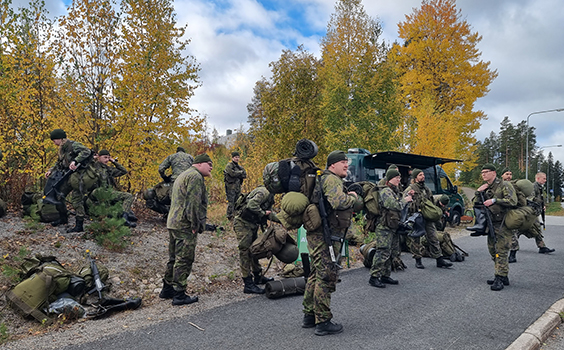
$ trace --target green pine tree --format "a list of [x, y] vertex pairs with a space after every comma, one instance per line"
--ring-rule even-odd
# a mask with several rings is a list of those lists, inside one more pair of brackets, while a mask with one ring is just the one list
[[90, 205], [89, 210], [91, 216], [96, 220], [89, 226], [88, 230], [97, 243], [111, 250], [122, 250], [127, 244], [125, 238], [130, 236], [131, 232], [129, 227], [125, 226], [125, 220], [122, 216], [123, 212], [121, 200], [116, 202], [114, 193], [110, 188], [105, 187], [96, 189], [93, 193], [94, 199]]

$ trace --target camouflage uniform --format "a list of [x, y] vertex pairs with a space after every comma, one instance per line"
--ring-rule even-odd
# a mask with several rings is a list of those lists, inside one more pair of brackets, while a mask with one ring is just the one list
[[235, 203], [241, 192], [241, 186], [243, 181], [246, 177], [246, 172], [244, 168], [237, 163], [232, 161], [226, 167], [224, 171], [224, 179], [225, 185], [226, 195], [228, 202], [227, 213], [227, 217], [230, 221], [234, 215], [234, 207]]
[[[407, 187], [403, 194], [405, 198], [409, 193], [410, 189], [414, 191], [413, 198], [409, 208], [409, 213], [412, 214], [421, 210], [423, 199], [428, 199], [435, 202], [431, 191], [424, 183], [414, 182]], [[437, 234], [436, 228], [434, 222], [425, 220], [425, 229], [426, 233], [425, 236], [429, 245], [429, 253], [430, 257], [436, 259], [442, 256], [440, 245]], [[420, 238], [415, 238], [407, 237], [407, 244], [412, 254], [414, 259], [420, 259], [423, 255], [423, 250], [424, 248], [420, 241]]]
[[[74, 161], [77, 166], [80, 165], [87, 165], [83, 163], [90, 161], [91, 151], [85, 146], [78, 142], [67, 139], [59, 148], [58, 155], [58, 159], [55, 165], [50, 170], [52, 174], [55, 171], [60, 171], [65, 172], [69, 170], [70, 164]], [[85, 193], [78, 188], [73, 188], [71, 185], [70, 177], [60, 186], [60, 191], [65, 198], [72, 190], [71, 203], [76, 212], [76, 216], [82, 218], [86, 215], [84, 205], [84, 197]], [[63, 200], [62, 204], [57, 206], [57, 210], [66, 217], [67, 213], [66, 205]], [[81, 177], [84, 171], [84, 167], [80, 166], [71, 176]]]
[[[193, 156], [182, 151], [169, 155], [159, 166], [158, 171], [161, 177], [166, 180], [170, 180], [170, 182], [174, 182], [177, 177], [183, 172], [189, 168], [190, 168], [194, 161], [194, 157]], [[172, 173], [169, 177], [165, 173], [168, 168], [171, 168]]]
[[383, 213], [379, 218], [375, 231], [375, 236], [377, 243], [370, 271], [371, 276], [378, 278], [383, 277], [390, 277], [392, 267], [393, 247], [399, 246], [399, 240], [396, 233], [398, 220], [394, 220], [389, 217], [394, 216], [399, 219], [401, 210], [408, 204], [402, 197], [398, 187], [390, 184], [379, 191], [380, 203]]
[[197, 241], [197, 234], [203, 232], [206, 221], [208, 198], [203, 176], [196, 167], [191, 167], [178, 177], [174, 183], [171, 196], [171, 204], [167, 221], [167, 227], [169, 231], [169, 257], [164, 278], [165, 283], [173, 286], [175, 291], [185, 291], [187, 284], [187, 279], [191, 272], [195, 254], [195, 249]]
[[[115, 190], [116, 185], [115, 178], [127, 174], [127, 170], [121, 164], [116, 161], [112, 162], [115, 167], [111, 167], [101, 162], [95, 162], [94, 168], [98, 177], [98, 187], [109, 188], [113, 190], [114, 198], [114, 202], [122, 202], [123, 211], [126, 213], [130, 212], [133, 201], [133, 195], [127, 192], [123, 192]], [[93, 193], [94, 194], [96, 190], [94, 190]]]
[[240, 266], [243, 278], [250, 276], [251, 272], [257, 275], [262, 275], [261, 267], [258, 260], [252, 256], [249, 250], [251, 245], [257, 238], [259, 225], [265, 225], [268, 219], [278, 221], [274, 213], [270, 213], [270, 215], [266, 217], [266, 211], [271, 209], [274, 202], [274, 195], [269, 192], [264, 186], [260, 186], [249, 193], [245, 208], [236, 215], [234, 221], [234, 229], [239, 243], [238, 245], [240, 261]]
[[[540, 221], [537, 216], [534, 224], [526, 231], [522, 231], [514, 230], [512, 237], [511, 246], [511, 250], [518, 251], [519, 249], [519, 244], [518, 240], [521, 235], [524, 235], [529, 238], [534, 238], [537, 246], [539, 249], [547, 246], [546, 245], [543, 238]], [[534, 191], [532, 201], [537, 204], [538, 210], [536, 214], [539, 215], [542, 213], [542, 209], [544, 205], [543, 186], [536, 182], [534, 184]]]
[[[307, 315], [315, 315], [315, 323], [317, 324], [328, 321], [332, 319], [332, 314], [330, 309], [331, 293], [335, 291], [337, 278], [337, 266], [332, 262], [329, 251], [329, 247], [325, 243], [322, 226], [318, 230], [307, 232], [307, 237], [309, 253], [311, 260], [311, 271], [307, 281], [303, 303], [303, 312]], [[356, 198], [356, 196], [347, 194], [344, 190], [344, 184], [342, 179], [326, 169], [321, 177], [320, 181], [322, 185], [323, 194], [325, 195], [325, 206], [328, 212], [328, 219], [332, 233], [342, 236], [350, 226], [350, 222], [339, 225], [333, 219], [336, 211], [343, 213], [349, 212], [352, 219], [352, 206], [363, 200], [360, 197]], [[336, 253], [340, 248], [337, 243], [334, 247]]]
[[[394, 271], [398, 270], [402, 270], [406, 267], [401, 258], [401, 244], [402, 244], [400, 240], [405, 240], [405, 237], [396, 236], [397, 239], [392, 240], [391, 253], [392, 268]], [[384, 188], [386, 185], [386, 179], [385, 177], [378, 181], [377, 186]], [[400, 183], [398, 187], [397, 187], [401, 193], [403, 187], [401, 183]]]
[[[511, 246], [512, 232], [503, 223], [505, 215], [510, 208], [517, 205], [518, 201], [515, 189], [512, 184], [495, 177], [495, 179], [484, 192], [484, 200], [496, 198], [496, 202], [492, 205], [488, 207], [491, 213], [495, 234], [495, 241], [488, 235], [488, 248], [495, 265], [495, 276], [507, 277], [509, 271], [508, 254]], [[481, 201], [479, 192], [476, 192], [476, 200]]]

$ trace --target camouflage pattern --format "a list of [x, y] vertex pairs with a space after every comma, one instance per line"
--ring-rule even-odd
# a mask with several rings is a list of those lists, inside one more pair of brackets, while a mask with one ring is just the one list
[[185, 291], [187, 286], [187, 279], [192, 271], [192, 267], [195, 257], [195, 250], [197, 242], [197, 235], [187, 230], [183, 230], [169, 229], [169, 258], [164, 277], [164, 281], [168, 284], [172, 285], [176, 291]]
[[[427, 199], [435, 203], [431, 190], [423, 183], [418, 183], [416, 182], [409, 185], [403, 193], [404, 197], [406, 197], [412, 189], [414, 191], [413, 200], [410, 204], [409, 209], [410, 214], [421, 211], [423, 199]], [[425, 236], [429, 246], [429, 254], [432, 258], [436, 259], [442, 256], [442, 254], [435, 224], [435, 222], [425, 221]], [[424, 248], [421, 242], [420, 238], [407, 237], [406, 242], [414, 259], [422, 258]]]
[[[80, 164], [87, 165], [83, 163], [90, 161], [91, 151], [87, 147], [78, 142], [67, 139], [64, 143], [60, 145], [58, 152], [58, 158], [56, 164], [49, 170], [52, 172], [59, 170], [65, 172], [69, 170], [70, 164], [74, 161], [76, 165]], [[85, 194], [78, 190], [74, 190], [70, 184], [69, 177], [61, 186], [60, 191], [65, 198], [72, 190], [71, 204], [75, 211], [77, 217], [84, 218], [86, 215], [84, 204]], [[61, 215], [67, 216], [67, 211], [66, 204], [57, 205], [57, 209]], [[85, 169], [81, 167], [74, 172], [79, 175]]]
[[167, 169], [171, 168], [172, 174], [171, 172], [170, 179], [173, 183], [179, 175], [186, 170], [191, 167], [194, 161], [194, 157], [191, 155], [181, 151], [168, 156], [159, 166], [158, 171], [163, 179], [167, 177], [165, 173]]
[[[496, 198], [496, 203], [488, 207], [492, 215], [492, 219], [495, 233], [495, 241], [488, 235], [488, 249], [495, 266], [495, 275], [504, 277], [508, 276], [509, 268], [508, 258], [513, 234], [512, 231], [503, 224], [503, 220], [507, 212], [511, 207], [516, 206], [518, 201], [516, 192], [512, 184], [497, 178], [488, 187], [484, 192], [484, 196], [485, 200]], [[476, 201], [481, 200], [478, 192], [476, 196]]]
[[[538, 248], [546, 247], [543, 237], [540, 222], [537, 217], [535, 223], [534, 223], [529, 230], [520, 232], [522, 231], [514, 230], [513, 233], [511, 243], [511, 250], [519, 250], [519, 239], [522, 234], [528, 238], [534, 238], [536, 244]], [[539, 184], [538, 182], [534, 182], [533, 186], [533, 193], [529, 199], [536, 203], [538, 209], [536, 213], [537, 215], [541, 215], [542, 208], [545, 204], [544, 200], [544, 196], [543, 185]]]
[[197, 234], [203, 232], [206, 221], [208, 201], [204, 178], [197, 168], [192, 167], [180, 174], [174, 183], [171, 196], [171, 204], [167, 221], [167, 227], [169, 230], [169, 260], [167, 264], [165, 275], [165, 282], [172, 285], [176, 291], [184, 291], [186, 288], [186, 279], [190, 275], [195, 254], [195, 249], [197, 241]]
[[246, 171], [240, 164], [233, 162], [228, 163], [224, 171], [224, 178], [226, 194], [228, 205], [226, 214], [229, 220], [233, 219], [234, 213], [234, 207], [235, 203], [241, 192], [242, 181], [246, 178]]
[[[337, 266], [332, 262], [329, 251], [329, 248], [325, 242], [323, 234], [323, 228], [316, 230], [307, 232], [308, 249], [311, 261], [310, 267], [311, 271], [306, 286], [303, 303], [303, 313], [310, 315], [315, 315], [315, 322], [318, 323], [324, 322], [332, 319], [332, 314], [330, 309], [331, 293], [336, 290], [337, 274]], [[326, 197], [326, 201], [329, 205], [328, 210], [346, 210], [361, 202], [361, 198], [351, 194], [347, 194], [344, 190], [344, 184], [341, 178], [326, 170], [321, 177], [322, 190]], [[339, 243], [334, 243], [334, 251], [336, 252], [340, 250]], [[334, 234], [338, 232], [337, 227], [330, 227]]]
[[399, 250], [399, 239], [396, 233], [397, 229], [389, 227], [385, 218], [388, 212], [393, 211], [399, 213], [408, 203], [403, 199], [399, 190], [396, 186], [389, 184], [388, 186], [380, 190], [380, 202], [385, 214], [379, 218], [375, 231], [375, 237], [377, 242], [376, 249], [373, 259], [370, 271], [371, 276], [380, 278], [381, 276], [389, 277], [392, 269], [392, 260], [395, 256], [393, 255], [395, 250]]
[[127, 170], [121, 164], [116, 161], [111, 162], [115, 166], [113, 167], [109, 166], [100, 162], [95, 162], [94, 168], [98, 177], [98, 187], [105, 187], [109, 188], [113, 190], [114, 198], [115, 203], [122, 202], [122, 207], [124, 212], [130, 212], [132, 204], [134, 199], [132, 194], [125, 192], [117, 191], [115, 188], [116, 185], [115, 178], [127, 174]]
[[257, 238], [259, 225], [266, 224], [267, 217], [265, 212], [271, 209], [274, 202], [274, 195], [269, 192], [264, 186], [260, 186], [249, 193], [247, 200], [246, 209], [256, 216], [256, 220], [245, 220], [240, 214], [235, 217], [234, 222], [234, 229], [239, 243], [238, 245], [240, 266], [243, 278], [250, 276], [251, 272], [262, 276], [262, 269], [258, 259], [254, 258], [249, 249], [251, 245]]

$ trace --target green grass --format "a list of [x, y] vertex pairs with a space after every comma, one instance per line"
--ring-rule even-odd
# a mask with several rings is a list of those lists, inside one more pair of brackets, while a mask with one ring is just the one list
[[546, 205], [546, 215], [559, 216], [564, 216], [564, 209], [561, 204], [561, 202], [553, 202]]

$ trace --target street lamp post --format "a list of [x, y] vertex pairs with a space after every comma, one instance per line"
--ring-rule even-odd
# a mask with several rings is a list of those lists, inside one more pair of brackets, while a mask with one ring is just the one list
[[529, 124], [529, 119], [532, 115], [545, 113], [554, 112], [560, 112], [564, 111], [564, 108], [558, 108], [560, 109], [556, 109], [540, 111], [530, 113], [527, 117], [526, 140], [526, 177], [524, 178], [528, 179], [528, 171], [529, 161], [528, 144]]

